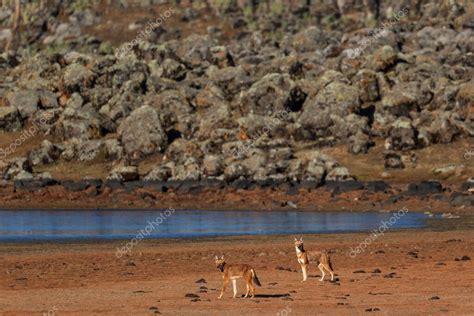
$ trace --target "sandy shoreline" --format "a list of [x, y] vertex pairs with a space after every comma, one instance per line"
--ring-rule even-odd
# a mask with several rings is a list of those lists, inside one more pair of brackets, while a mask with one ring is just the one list
[[[0, 244], [0, 309], [4, 315], [28, 315], [57, 309], [57, 315], [151, 315], [159, 313], [170, 315], [242, 315], [273, 315], [286, 310], [290, 315], [327, 314], [347, 315], [362, 314], [379, 309], [381, 314], [400, 315], [438, 314], [465, 315], [474, 313], [472, 290], [474, 261], [461, 259], [474, 256], [474, 230], [441, 232], [425, 231], [410, 231], [388, 232], [376, 240], [362, 253], [351, 259], [348, 252], [367, 237], [369, 233], [308, 235], [304, 237], [307, 249], [327, 249], [331, 254], [338, 281], [334, 283], [317, 281], [317, 267], [311, 266], [309, 282], [301, 283], [301, 276], [292, 244], [292, 236], [263, 236], [168, 240], [150, 240], [139, 243], [128, 256], [118, 259], [114, 256], [115, 249], [123, 243], [119, 241], [95, 243]], [[224, 254], [230, 263], [248, 263], [256, 269], [263, 286], [257, 289], [257, 297], [253, 299], [231, 299], [231, 290], [227, 291], [222, 301], [217, 299], [222, 280], [212, 261], [215, 254]], [[244, 285], [238, 282], [239, 294], [244, 290]]]

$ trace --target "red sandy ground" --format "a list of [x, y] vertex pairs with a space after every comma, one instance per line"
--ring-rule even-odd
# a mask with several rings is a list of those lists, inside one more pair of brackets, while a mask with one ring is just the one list
[[[326, 249], [330, 251], [338, 282], [318, 282], [318, 270], [313, 265], [308, 282], [301, 283], [302, 276], [297, 263], [291, 236], [240, 237], [192, 240], [164, 240], [140, 242], [129, 255], [117, 260], [114, 250], [125, 242], [66, 244], [38, 244], [34, 245], [6, 244], [0, 245], [0, 315], [28, 315], [55, 310], [57, 315], [153, 315], [156, 311], [168, 315], [278, 315], [317, 315], [357, 315], [361, 314], [400, 315], [470, 315], [474, 314], [474, 231], [431, 232], [427, 231], [389, 232], [380, 237], [362, 254], [353, 259], [347, 252], [366, 238], [368, 234], [313, 235], [304, 237], [306, 249]], [[263, 286], [257, 289], [257, 297], [252, 299], [233, 298], [229, 288], [222, 300], [217, 299], [222, 279], [213, 262], [214, 255], [224, 253], [229, 263], [248, 263], [255, 268]], [[193, 302], [185, 294], [197, 294], [200, 300]], [[239, 279], [239, 294], [243, 293], [245, 287]], [[473, 259], [456, 261], [465, 255]], [[195, 283], [200, 279], [205, 279], [205, 283]], [[381, 273], [372, 273], [376, 269], [380, 269]], [[366, 273], [353, 273], [359, 269]], [[368, 308], [381, 311], [368, 312]]]

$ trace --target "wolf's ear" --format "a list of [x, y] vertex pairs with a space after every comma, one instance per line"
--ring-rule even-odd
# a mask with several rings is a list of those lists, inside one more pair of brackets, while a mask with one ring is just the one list
[[221, 260], [224, 260], [224, 255], [222, 255], [221, 258]]
[[217, 255], [215, 256], [215, 260], [218, 260], [219, 259]]
[[299, 240], [295, 237], [294, 240], [295, 242]]
[[303, 237], [301, 235], [300, 240], [301, 241], [303, 241]]

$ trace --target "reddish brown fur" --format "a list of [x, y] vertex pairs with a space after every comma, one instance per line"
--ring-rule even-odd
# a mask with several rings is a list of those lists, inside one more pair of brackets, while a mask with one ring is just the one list
[[[246, 264], [233, 264], [231, 265], [226, 263], [223, 256], [219, 259], [216, 255], [215, 260], [216, 267], [223, 273], [223, 285], [220, 296], [218, 298], [222, 297], [229, 282], [238, 278], [242, 278], [246, 281], [247, 291], [244, 297], [248, 297], [249, 293], [251, 298], [255, 296], [255, 287], [253, 283], [254, 281], [257, 286], [261, 286], [260, 282], [258, 278], [254, 269], [250, 266]], [[234, 284], [234, 293], [233, 298], [237, 297], [236, 296], [236, 288]]]

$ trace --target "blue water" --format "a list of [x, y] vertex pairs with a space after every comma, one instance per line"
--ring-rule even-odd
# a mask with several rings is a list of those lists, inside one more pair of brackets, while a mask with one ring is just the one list
[[[158, 225], [148, 223], [157, 219], [162, 211], [144, 210], [0, 210], [0, 241], [27, 241], [109, 239], [128, 239], [136, 236], [142, 229], [146, 238], [175, 238], [241, 235], [301, 234], [314, 233], [327, 233], [365, 231], [370, 231], [379, 227], [382, 221], [388, 221], [393, 215], [392, 213], [370, 212], [362, 213], [340, 212], [309, 212], [275, 211], [268, 212], [254, 211], [176, 211], [166, 218]], [[426, 227], [427, 215], [420, 213], [414, 213], [408, 212], [392, 224], [389, 229], [405, 229]]]

